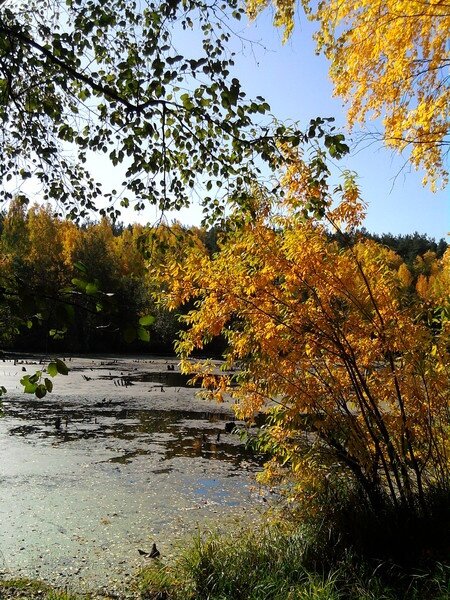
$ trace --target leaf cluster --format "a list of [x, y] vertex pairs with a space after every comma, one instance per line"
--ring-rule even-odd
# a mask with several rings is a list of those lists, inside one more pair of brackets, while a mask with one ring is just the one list
[[[120, 210], [114, 202], [140, 209], [148, 202], [166, 209], [186, 206], [199, 179], [207, 190], [218, 190], [217, 198], [231, 194], [250, 181], [258, 170], [255, 157], [275, 167], [279, 162], [278, 140], [301, 139], [300, 131], [280, 125], [272, 132], [269, 122], [259, 125], [257, 120], [267, 115], [270, 108], [262, 96], [248, 101], [238, 79], [232, 76], [233, 54], [228, 48], [233, 29], [243, 12], [235, 0], [224, 0], [218, 3], [200, 0], [154, 2], [70, 0], [21, 1], [12, 8], [6, 2], [0, 4], [0, 120], [2, 124], [0, 177], [4, 183], [1, 196], [8, 198], [14, 189], [30, 179], [41, 186], [43, 198], [60, 202], [69, 214], [86, 216], [101, 195], [111, 201], [103, 211], [116, 218]], [[121, 190], [103, 190], [88, 166], [92, 153], [105, 154], [112, 167], [120, 167], [125, 174]], [[207, 196], [204, 200], [206, 212], [221, 214], [221, 203]], [[190, 54], [182, 50], [190, 45], [194, 48]]]
[[[285, 178], [284, 212], [264, 195], [256, 196], [248, 219], [239, 212], [213, 258], [197, 247], [188, 252], [181, 264], [174, 259], [167, 265], [165, 281], [168, 290], [163, 299], [173, 309], [189, 301], [193, 307], [183, 319], [187, 328], [176, 345], [186, 370], [197, 370], [210, 386], [211, 372], [188, 359], [218, 335], [227, 338], [226, 369], [237, 369], [235, 376], [224, 375], [210, 391], [213, 398], [228, 393], [236, 400], [238, 416], [251, 420], [262, 408], [271, 415], [264, 433], [264, 450], [272, 453], [274, 458], [265, 466], [268, 480], [290, 480], [294, 483], [285, 489], [294, 500], [330, 485], [330, 480], [354, 482], [377, 512], [386, 502], [413, 511], [426, 511], [425, 491], [434, 486], [448, 490], [450, 469], [448, 438], [450, 419], [448, 409], [449, 321], [439, 307], [448, 307], [448, 251], [439, 262], [434, 256], [434, 273], [414, 291], [413, 278], [404, 277], [406, 267], [395, 253], [371, 240], [362, 238], [346, 248], [330, 240], [329, 229], [350, 232], [361, 226], [365, 208], [351, 173], [337, 189], [342, 201], [333, 204], [328, 182], [315, 179], [315, 157], [310, 161], [290, 159]], [[431, 318], [442, 319], [431, 327]]]
[[[384, 141], [385, 145], [401, 153], [409, 150], [409, 159], [412, 165], [425, 171], [424, 181], [434, 190], [440, 184], [444, 187], [448, 180], [447, 165], [450, 94], [448, 85], [450, 13], [447, 2], [415, 0], [325, 0], [321, 2], [302, 0], [301, 4], [308, 18], [318, 24], [318, 30], [315, 35], [318, 52], [323, 52], [330, 62], [330, 73], [335, 93], [348, 103], [348, 122], [350, 126], [380, 118], [385, 132], [373, 136]], [[284, 27], [284, 40], [293, 33], [296, 7], [294, 0], [279, 2], [267, 0], [246, 0], [247, 12], [252, 19], [271, 3], [275, 9], [274, 25]]]
[[[46, 396], [47, 392], [49, 393], [53, 391], [53, 382], [49, 378], [44, 376], [44, 372], [40, 370], [31, 375], [26, 375], [21, 378], [20, 382], [24, 387], [24, 392], [34, 394], [37, 398], [41, 399]], [[58, 374], [63, 375], [68, 375], [69, 371], [66, 363], [59, 359], [54, 360], [56, 361], [50, 362], [47, 366], [46, 371], [49, 376], [53, 378]]]

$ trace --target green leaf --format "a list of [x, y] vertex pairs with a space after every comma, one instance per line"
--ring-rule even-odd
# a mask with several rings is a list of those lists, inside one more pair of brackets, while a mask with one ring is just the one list
[[67, 328], [62, 328], [64, 329], [51, 329], [49, 332], [50, 337], [51, 337], [56, 340], [58, 340], [63, 339], [66, 332], [67, 332]]
[[184, 108], [187, 110], [192, 110], [194, 107], [194, 103], [193, 105], [190, 95], [187, 93], [185, 93], [180, 96], [180, 99]]
[[36, 387], [35, 391], [35, 395], [40, 399], [41, 399], [47, 394], [47, 390], [45, 385], [44, 384], [40, 384]]
[[82, 262], [80, 261], [76, 261], [73, 266], [78, 270], [81, 272], [86, 273], [87, 273], [87, 269], [86, 265]]
[[137, 335], [140, 340], [147, 342], [149, 342], [150, 338], [150, 333], [148, 330], [141, 327], [140, 326], [137, 330]]
[[51, 380], [47, 378], [45, 378], [44, 381], [46, 389], [48, 392], [52, 392], [53, 388], [53, 384]]
[[89, 90], [85, 88], [79, 91], [78, 96], [81, 101], [85, 101], [87, 99], [91, 96], [91, 94]]
[[85, 290], [88, 295], [93, 295], [97, 294], [98, 290], [98, 286], [96, 284], [92, 283], [88, 283], [86, 286]]
[[40, 378], [42, 373], [41, 371], [37, 371], [37, 372], [30, 376], [29, 377], [29, 382], [33, 384], [37, 383], [38, 382]]
[[24, 375], [20, 380], [21, 385], [27, 385], [28, 382], [29, 384], [29, 375]]
[[139, 319], [139, 325], [144, 326], [144, 327], [147, 326], [152, 325], [155, 321], [155, 317], [151, 315], [147, 315], [142, 317]]
[[29, 376], [24, 376], [20, 381], [20, 382], [24, 387], [24, 393], [30, 393], [34, 394], [37, 388], [37, 384], [35, 383], [31, 383], [29, 380]]
[[58, 373], [58, 370], [56, 362], [51, 362], [47, 367], [47, 372], [51, 377], [55, 377]]
[[56, 362], [57, 371], [59, 374], [64, 375], [68, 375], [69, 371], [69, 370], [65, 363], [59, 359], [56, 359], [55, 364]]
[[83, 291], [85, 291], [88, 284], [89, 283], [85, 280], [78, 278], [74, 278], [71, 280], [73, 285], [74, 285], [79, 289]]
[[34, 394], [37, 388], [37, 384], [32, 384], [28, 382], [24, 387], [24, 393], [29, 393]]

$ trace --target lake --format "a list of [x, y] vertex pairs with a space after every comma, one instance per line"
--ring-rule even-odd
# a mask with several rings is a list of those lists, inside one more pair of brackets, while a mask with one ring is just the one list
[[177, 552], [177, 543], [199, 529], [236, 527], [244, 521], [257, 518], [264, 505], [263, 491], [256, 486], [254, 475], [261, 467], [261, 460], [244, 447], [238, 436], [225, 432], [225, 423], [234, 419], [230, 403], [216, 404], [196, 397], [196, 390], [187, 386], [175, 360], [154, 357], [124, 358], [102, 356], [66, 358], [71, 374], [54, 378], [55, 391], [41, 400], [22, 393], [19, 381], [23, 374], [31, 374], [40, 367], [36, 358], [0, 361], [0, 383], [9, 389], [4, 402], [4, 416], [0, 421], [0, 517], [1, 523], [0, 566], [3, 576], [24, 576], [41, 578], [61, 587], [95, 589], [108, 585], [125, 586], [138, 568], [147, 560], [137, 550], [148, 550], [155, 541], [164, 560]]

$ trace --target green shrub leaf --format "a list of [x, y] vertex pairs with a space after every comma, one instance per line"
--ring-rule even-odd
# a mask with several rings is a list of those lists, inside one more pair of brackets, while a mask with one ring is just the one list
[[69, 370], [65, 363], [59, 359], [56, 359], [55, 364], [56, 362], [57, 371], [59, 374], [64, 375], [68, 375]]

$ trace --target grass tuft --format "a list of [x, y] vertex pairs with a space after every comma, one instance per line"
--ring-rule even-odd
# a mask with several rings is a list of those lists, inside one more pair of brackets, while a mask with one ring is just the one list
[[335, 563], [332, 569], [306, 568], [304, 559], [308, 557], [310, 540], [302, 527], [288, 527], [284, 525], [273, 525], [255, 529], [234, 531], [226, 535], [210, 533], [196, 537], [191, 546], [182, 552], [173, 564], [154, 563], [142, 572], [139, 581], [142, 597], [149, 600], [409, 600], [448, 600], [450, 596], [450, 566], [434, 565], [434, 569], [411, 574], [394, 565], [366, 563], [347, 552]]
[[0, 580], [0, 600], [80, 600], [80, 597], [67, 591], [55, 590], [49, 585], [42, 581], [25, 578], [15, 578], [17, 579]]

